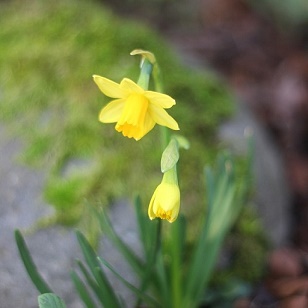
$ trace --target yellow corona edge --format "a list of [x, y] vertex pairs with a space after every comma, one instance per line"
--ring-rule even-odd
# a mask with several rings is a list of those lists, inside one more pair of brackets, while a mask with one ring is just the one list
[[164, 110], [170, 108], [175, 104], [175, 100], [168, 95], [152, 91], [145, 90], [137, 84], [128, 78], [124, 78], [119, 84], [108, 79], [97, 75], [93, 75], [94, 81], [102, 92], [107, 96], [114, 99], [105, 106], [101, 111], [99, 115], [99, 120], [104, 123], [116, 123], [115, 128], [118, 132], [129, 138], [134, 138], [135, 140], [139, 140], [151, 130], [152, 130], [156, 123], [160, 125], [165, 126], [173, 130], [179, 130], [178, 123]]

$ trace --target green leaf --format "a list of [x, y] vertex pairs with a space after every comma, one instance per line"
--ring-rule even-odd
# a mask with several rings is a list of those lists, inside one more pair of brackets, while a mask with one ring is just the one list
[[149, 221], [149, 218], [147, 214], [142, 210], [142, 206], [141, 201], [139, 196], [137, 197], [136, 197], [134, 205], [135, 205], [135, 211], [137, 219], [139, 235], [142, 245], [143, 245], [144, 253], [146, 260], [148, 260], [152, 258], [153, 248], [153, 244], [156, 240], [156, 236], [158, 231], [158, 227], [159, 223], [158, 220], [154, 221]]
[[30, 278], [37, 289], [41, 294], [46, 293], [54, 293], [39, 273], [34, 263], [27, 246], [21, 233], [19, 230], [15, 230], [15, 240], [22, 260]]
[[174, 165], [178, 162], [179, 158], [179, 153], [178, 144], [176, 140], [175, 139], [171, 139], [171, 140], [166, 148], [162, 154], [161, 163], [161, 172], [164, 173], [174, 167]]
[[157, 266], [157, 259], [161, 253], [160, 243], [161, 221], [159, 220], [154, 221], [150, 222], [147, 214], [142, 211], [141, 201], [138, 196], [135, 200], [135, 208], [139, 230], [139, 234], [144, 250], [144, 255], [145, 263], [144, 261], [143, 271], [139, 274], [140, 280], [140, 286], [139, 288], [140, 292], [145, 292], [150, 284], [154, 289], [158, 290], [158, 294], [163, 294], [167, 289], [164, 290], [161, 285], [159, 279], [163, 277], [159, 277], [157, 272], [157, 279], [152, 275], [156, 275], [155, 270]]
[[[243, 204], [242, 199], [237, 197], [242, 194], [243, 190], [238, 191], [235, 180], [233, 163], [229, 155], [220, 155], [217, 160], [217, 173], [213, 173], [209, 167], [205, 171], [205, 175], [207, 180], [206, 185], [208, 197], [208, 212], [198, 241], [195, 248], [191, 262], [185, 290], [185, 303], [184, 307], [189, 307], [194, 305], [199, 298], [207, 284], [216, 262], [217, 255], [220, 249], [226, 234], [237, 217], [240, 209]], [[244, 178], [244, 182], [248, 179]]]
[[91, 276], [91, 275], [83, 263], [79, 260], [78, 259], [77, 263], [83, 275], [86, 280], [88, 285], [92, 290], [96, 296], [99, 301], [100, 301], [103, 306], [104, 302], [104, 298], [96, 281]]
[[127, 287], [137, 295], [150, 305], [152, 305], [149, 307], [161, 307], [161, 305], [154, 299], [148, 295], [144, 293], [130, 283], [119, 274], [113, 268], [105, 259], [98, 257], [98, 258], [102, 263]]
[[75, 286], [76, 289], [80, 297], [84, 303], [87, 308], [95, 308], [95, 304], [90, 296], [86, 287], [82, 280], [80, 279], [76, 272], [72, 271], [71, 273], [71, 277]]
[[139, 230], [139, 234], [141, 242], [143, 246], [145, 256], [148, 252], [148, 241], [149, 229], [151, 225], [146, 220], [145, 216], [146, 216], [142, 210], [142, 206], [140, 196], [136, 196], [134, 204], [137, 221], [137, 223]]
[[171, 237], [172, 239], [170, 243], [171, 251], [171, 260], [172, 258], [171, 267], [171, 289], [172, 303], [174, 307], [180, 307], [182, 299], [183, 279], [182, 273], [183, 259], [184, 245], [186, 234], [186, 222], [184, 216], [180, 215], [176, 221], [172, 224], [171, 229]]
[[66, 308], [66, 306], [63, 300], [58, 296], [52, 293], [46, 293], [39, 296], [38, 297], [38, 303], [40, 308]]
[[99, 213], [100, 217], [100, 225], [102, 230], [106, 235], [113, 243], [116, 247], [122, 254], [127, 261], [136, 272], [141, 277], [144, 271], [144, 265], [142, 260], [138, 257], [136, 255], [132, 250], [132, 249], [125, 244], [121, 238], [117, 235], [112, 226], [111, 223], [108, 218], [104, 211], [103, 210]]
[[170, 288], [170, 284], [167, 275], [167, 269], [166, 267], [163, 258], [164, 258], [161, 248], [158, 254], [157, 252], [156, 260], [155, 269], [156, 267], [155, 275], [152, 280], [152, 284], [156, 287], [158, 293], [161, 298], [162, 302], [162, 307], [172, 307], [171, 302], [172, 300], [170, 295], [171, 293]]
[[77, 238], [84, 256], [87, 263], [102, 293], [103, 303], [105, 307], [121, 307], [120, 303], [114, 291], [104, 273], [101, 268], [97, 258], [98, 258], [96, 254], [91, 246], [82, 233], [78, 231], [76, 231]]

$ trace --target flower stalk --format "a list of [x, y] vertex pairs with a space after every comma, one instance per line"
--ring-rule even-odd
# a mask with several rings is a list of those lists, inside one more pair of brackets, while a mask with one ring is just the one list
[[153, 70], [153, 66], [146, 58], [141, 64], [141, 70], [137, 84], [142, 88], [146, 90], [147, 90], [149, 86], [149, 82], [151, 74]]

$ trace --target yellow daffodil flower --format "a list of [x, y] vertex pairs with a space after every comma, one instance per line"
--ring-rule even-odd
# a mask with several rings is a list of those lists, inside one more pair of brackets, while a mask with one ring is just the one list
[[175, 167], [164, 173], [162, 182], [158, 186], [154, 192], [149, 204], [148, 213], [150, 219], [152, 220], [157, 217], [159, 218], [168, 220], [171, 223], [175, 221], [178, 215], [180, 207], [180, 192], [179, 187], [177, 182], [176, 171]]
[[165, 110], [175, 105], [175, 100], [169, 96], [161, 93], [145, 90], [137, 84], [128, 78], [124, 78], [119, 84], [108, 79], [97, 75], [93, 75], [94, 80], [98, 87], [105, 95], [114, 99], [103, 108], [99, 115], [99, 120], [104, 123], [116, 123], [115, 129], [119, 132], [122, 132], [123, 136], [137, 140], [141, 139], [145, 135], [151, 130], [152, 130], [156, 123], [174, 130], [179, 130], [179, 127], [177, 123]]

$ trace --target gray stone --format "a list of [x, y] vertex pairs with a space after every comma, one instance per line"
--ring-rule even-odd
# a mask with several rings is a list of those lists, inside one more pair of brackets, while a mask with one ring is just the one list
[[[74, 229], [61, 226], [54, 226], [29, 232], [39, 219], [52, 217], [54, 209], [42, 200], [42, 190], [45, 178], [44, 170], [33, 170], [15, 162], [22, 148], [20, 140], [12, 139], [4, 127], [0, 126], [0, 230], [0, 308], [27, 308], [38, 307], [37, 300], [38, 292], [30, 280], [21, 261], [14, 238], [14, 229], [21, 229], [32, 256], [41, 274], [56, 294], [63, 298], [68, 308], [78, 308], [83, 306], [75, 290], [70, 277], [70, 270], [75, 267], [75, 259], [83, 259], [75, 234]], [[140, 255], [141, 251], [136, 228], [136, 223], [133, 208], [128, 202], [122, 201], [112, 206], [110, 216], [116, 231], [128, 245], [134, 247], [135, 252]], [[137, 285], [138, 281], [123, 257], [106, 238], [102, 238], [99, 251], [99, 255], [103, 257], [126, 279], [132, 284]], [[107, 269], [106, 274], [117, 294], [124, 298], [127, 307], [132, 307], [135, 299], [134, 295]], [[77, 164], [73, 164], [76, 170]]]
[[242, 155], [246, 153], [247, 145], [245, 134], [245, 130], [249, 129], [253, 132], [253, 136], [255, 147], [253, 173], [254, 173], [255, 195], [255, 203], [261, 220], [268, 235], [274, 247], [279, 247], [288, 243], [289, 239], [291, 226], [290, 211], [290, 193], [284, 167], [283, 158], [274, 142], [252, 115], [245, 107], [239, 104], [236, 115], [229, 121], [223, 124], [219, 130], [219, 138], [224, 142], [237, 154]]
[[[14, 234], [14, 229], [21, 229], [22, 232], [31, 229], [39, 218], [47, 217], [53, 215], [53, 209], [42, 201], [42, 188], [45, 176], [44, 172], [31, 169], [15, 162], [22, 146], [19, 140], [11, 138], [5, 128], [1, 125], [0, 133], [0, 217], [0, 308], [15, 308], [19, 307], [30, 308], [38, 306], [37, 301], [38, 292], [28, 277], [21, 260], [15, 243]], [[69, 275], [69, 271], [73, 261], [78, 254], [78, 246], [73, 231], [62, 227], [52, 227], [25, 236], [26, 241], [42, 276], [46, 279], [55, 292], [65, 299], [69, 307], [83, 307], [75, 294]]]

